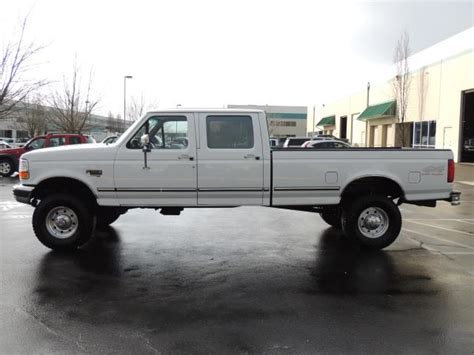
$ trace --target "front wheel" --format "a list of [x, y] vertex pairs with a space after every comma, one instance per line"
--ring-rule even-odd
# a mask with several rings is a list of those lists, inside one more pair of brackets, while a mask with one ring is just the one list
[[377, 195], [373, 196], [367, 196], [356, 199], [352, 205], [345, 208], [342, 215], [342, 228], [346, 236], [353, 241], [365, 248], [375, 250], [383, 249], [393, 243], [400, 233], [402, 223], [400, 211], [393, 201], [384, 196]]
[[91, 210], [85, 203], [75, 196], [61, 193], [57, 193], [44, 198], [36, 208], [33, 214], [33, 228], [36, 235], [40, 242], [46, 246], [54, 250], [74, 250], [87, 242], [91, 237], [95, 228], [95, 217]]
[[10, 159], [0, 159], [0, 176], [7, 177], [11, 176], [14, 172], [14, 166]]

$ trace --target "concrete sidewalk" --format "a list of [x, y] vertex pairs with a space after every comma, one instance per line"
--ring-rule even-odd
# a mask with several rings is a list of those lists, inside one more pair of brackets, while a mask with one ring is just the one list
[[474, 182], [474, 164], [464, 163], [458, 163], [457, 165], [456, 163], [455, 174], [455, 180], [456, 182], [463, 181]]

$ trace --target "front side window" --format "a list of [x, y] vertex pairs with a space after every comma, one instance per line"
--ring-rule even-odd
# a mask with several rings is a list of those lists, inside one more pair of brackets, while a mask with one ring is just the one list
[[152, 116], [145, 123], [135, 134], [127, 144], [127, 148], [132, 149], [142, 149], [141, 138], [144, 134], [148, 134], [150, 139], [150, 149], [185, 149], [189, 146], [188, 133], [188, 123], [186, 117], [180, 116]]
[[208, 148], [215, 149], [248, 149], [254, 147], [254, 140], [252, 120], [250, 116], [208, 116], [206, 119], [207, 142]]
[[34, 150], [43, 148], [45, 143], [45, 138], [39, 138], [34, 140], [28, 145], [27, 149], [30, 150]]

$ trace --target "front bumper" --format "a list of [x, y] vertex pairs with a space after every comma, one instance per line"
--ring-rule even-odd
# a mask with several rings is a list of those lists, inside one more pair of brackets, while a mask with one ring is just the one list
[[16, 201], [27, 204], [31, 204], [31, 200], [32, 198], [31, 196], [33, 191], [35, 187], [33, 186], [27, 186], [23, 185], [19, 184], [21, 185], [15, 185], [13, 188], [13, 194]]

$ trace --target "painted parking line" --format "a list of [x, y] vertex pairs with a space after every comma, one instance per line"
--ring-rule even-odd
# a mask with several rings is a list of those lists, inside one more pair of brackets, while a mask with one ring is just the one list
[[474, 225], [474, 222], [470, 222], [470, 220], [462, 220], [460, 219], [455, 221], [467, 224]]
[[13, 219], [26, 219], [31, 218], [31, 215], [10, 215], [6, 216], [2, 216], [1, 218], [2, 220]]
[[[437, 221], [470, 221], [474, 221], [474, 219], [463, 219], [445, 218], [436, 218]], [[423, 218], [425, 219], [419, 218], [406, 218], [403, 220], [408, 221], [424, 221], [428, 220], [430, 221], [434, 219], [430, 218]], [[466, 222], [468, 223], [470, 222]]]
[[474, 236], [474, 233], [466, 232], [448, 228], [437, 226], [412, 220], [410, 220], [406, 221], [408, 222], [424, 226], [434, 228], [443, 230], [448, 231], [453, 233], [457, 233], [472, 236]]
[[[447, 239], [425, 234], [418, 232], [405, 228], [404, 228], [401, 230], [414, 234], [419, 235], [425, 238], [432, 239], [433, 239], [447, 243], [448, 243], [459, 246], [460, 247], [474, 250], [474, 247], [461, 243], [457, 242]], [[430, 248], [428, 249], [427, 247], [428, 250], [432, 249], [434, 252], [434, 249]], [[425, 245], [422, 246], [425, 247]]]

